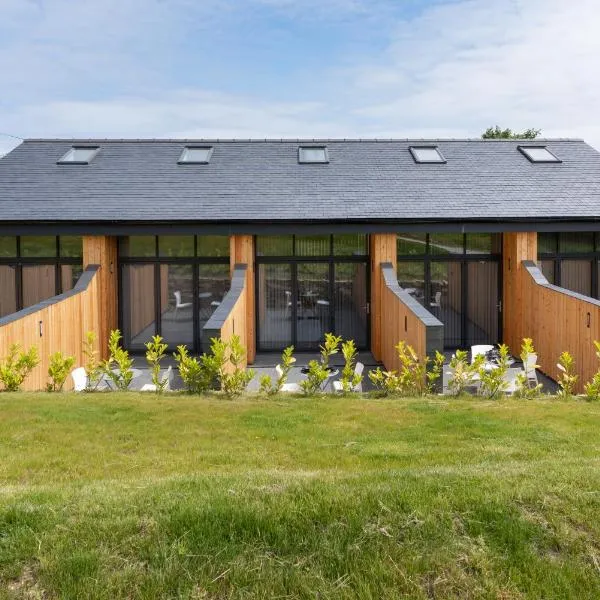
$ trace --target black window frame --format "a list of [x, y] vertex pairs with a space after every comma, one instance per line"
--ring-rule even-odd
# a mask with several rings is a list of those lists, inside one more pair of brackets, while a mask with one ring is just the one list
[[[298, 164], [329, 164], [329, 154], [327, 145], [321, 144], [312, 144], [310, 145], [300, 145], [298, 148]], [[323, 150], [323, 160], [309, 160], [303, 159], [302, 154], [303, 150]]]
[[[57, 161], [57, 165], [88, 165], [95, 159], [98, 154], [100, 150], [100, 145], [74, 145]], [[65, 160], [65, 157], [69, 155], [72, 152], [79, 150], [92, 150], [94, 151], [87, 160], [79, 160], [73, 161], [69, 160]]]
[[[433, 144], [422, 144], [418, 145], [413, 145], [409, 146], [409, 151], [412, 156], [415, 163], [420, 164], [446, 164], [447, 160], [446, 159], [437, 145]], [[419, 150], [435, 150], [440, 158], [439, 160], [423, 160], [419, 158], [417, 152]]]
[[[183, 148], [179, 158], [177, 162], [178, 165], [205, 165], [210, 164], [211, 159], [214, 152], [214, 146], [205, 144], [205, 145], [198, 144], [196, 145], [187, 145]], [[205, 160], [183, 160], [185, 153], [189, 150], [207, 150], [207, 156]]]
[[[522, 145], [518, 145], [517, 147], [520, 153], [528, 159], [530, 163], [537, 164], [551, 164], [562, 163], [562, 160], [551, 151], [546, 145], [542, 144], [524, 144]], [[528, 153], [528, 149], [542, 149], [546, 151], [553, 158], [543, 159], [544, 160], [535, 159]]]

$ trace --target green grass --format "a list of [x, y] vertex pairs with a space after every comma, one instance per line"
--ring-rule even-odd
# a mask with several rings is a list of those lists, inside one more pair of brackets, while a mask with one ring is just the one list
[[552, 400], [487, 402], [476, 400], [243, 399], [238, 401], [172, 396], [162, 399], [134, 393], [97, 395], [1, 394], [0, 408], [0, 598], [466, 598], [600, 598], [600, 405]]

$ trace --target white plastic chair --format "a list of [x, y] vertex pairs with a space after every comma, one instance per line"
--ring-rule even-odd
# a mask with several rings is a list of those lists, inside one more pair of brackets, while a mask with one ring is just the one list
[[[297, 383], [284, 383], [280, 391], [288, 393], [298, 393], [302, 392], [301, 386]], [[281, 378], [283, 374], [283, 370], [278, 363], [275, 368], [276, 373], [278, 378]]]
[[[364, 368], [364, 364], [358, 361], [355, 366], [354, 373], [358, 375], [362, 375]], [[333, 387], [334, 391], [339, 392], [343, 392], [343, 385], [341, 381], [337, 380], [333, 382]], [[362, 393], [362, 381], [357, 384], [351, 387], [350, 391], [355, 392]]]
[[471, 348], [471, 365], [475, 362], [476, 357], [479, 355], [485, 355], [494, 349], [494, 345], [472, 345]]
[[73, 381], [74, 387], [74, 391], [78, 392], [85, 391], [87, 386], [87, 375], [86, 371], [84, 367], [80, 367], [75, 369], [71, 372], [71, 376]]
[[537, 370], [536, 371], [537, 363], [537, 354], [533, 353], [534, 354], [529, 354], [526, 363], [523, 365], [525, 374], [529, 385], [534, 387], [538, 385]]
[[441, 308], [441, 299], [442, 295], [441, 291], [437, 291], [434, 297], [434, 301], [430, 303], [430, 307], [434, 307]]
[[182, 302], [181, 299], [181, 291], [177, 290], [173, 292], [175, 297], [176, 302], [175, 309], [175, 319], [177, 318], [178, 310], [192, 306], [192, 302]]
[[[173, 371], [172, 366], [169, 366], [161, 380], [162, 383], [165, 383], [164, 391], [171, 391], [171, 387], [172, 373]], [[145, 392], [157, 392], [157, 386], [152, 383], [148, 383], [143, 385], [140, 391]]]

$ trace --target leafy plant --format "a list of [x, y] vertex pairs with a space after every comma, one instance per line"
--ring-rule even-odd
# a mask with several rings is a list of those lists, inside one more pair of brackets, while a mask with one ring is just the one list
[[146, 343], [146, 359], [151, 371], [151, 379], [156, 389], [156, 394], [162, 394], [169, 381], [160, 377], [160, 363], [165, 358], [168, 345], [163, 342], [163, 337], [156, 335], [152, 337], [151, 341]]
[[457, 396], [465, 392], [467, 388], [476, 384], [479, 376], [479, 370], [486, 358], [482, 355], [477, 355], [471, 364], [468, 360], [468, 352], [465, 350], [457, 350], [451, 359], [449, 365], [451, 372], [448, 382], [448, 389], [451, 394]]
[[[516, 388], [514, 394], [515, 398], [531, 399], [539, 396], [542, 390], [542, 384], [537, 384], [532, 387], [526, 373], [527, 372], [521, 372], [517, 375], [516, 382]], [[536, 353], [531, 338], [523, 338], [521, 348], [520, 357], [525, 368], [529, 361], [530, 356]], [[532, 368], [537, 369], [538, 365], [533, 365]]]
[[26, 378], [39, 363], [38, 351], [36, 347], [32, 346], [28, 351], [24, 352], [19, 344], [12, 344], [9, 348], [8, 355], [4, 360], [0, 361], [0, 382], [4, 387], [4, 391], [18, 391]]
[[559, 377], [557, 382], [559, 386], [559, 391], [557, 392], [557, 396], [567, 399], [572, 397], [574, 388], [578, 380], [578, 376], [575, 372], [575, 363], [574, 359], [569, 353], [565, 351], [560, 356], [557, 366], [559, 370]]
[[386, 396], [392, 395], [397, 393], [399, 386], [399, 379], [396, 371], [385, 371], [378, 367], [375, 369], [370, 371], [368, 375], [371, 382], [381, 395]]
[[225, 345], [226, 364], [230, 365], [232, 368], [226, 368], [220, 373], [221, 388], [224, 393], [229, 397], [237, 396], [243, 393], [254, 376], [255, 373], [253, 369], [246, 369], [244, 365], [246, 352], [242, 344], [238, 335], [232, 335], [228, 343], [225, 343], [220, 340], [213, 340], [213, 347], [216, 343], [219, 347], [219, 352], [221, 352], [221, 344]]
[[75, 358], [71, 356], [65, 356], [59, 351], [51, 354], [49, 361], [48, 374], [50, 381], [47, 385], [47, 392], [58, 392], [62, 391], [65, 382], [75, 363]]
[[362, 382], [363, 378], [362, 374], [357, 374], [355, 371], [356, 362], [358, 354], [354, 340], [349, 340], [341, 344], [341, 349], [344, 360], [344, 366], [341, 373], [340, 382], [342, 386], [342, 392], [347, 393], [352, 391]]
[[83, 342], [83, 352], [86, 362], [84, 366], [86, 374], [86, 391], [88, 392], [95, 391], [98, 387], [103, 376], [103, 372], [102, 365], [98, 358], [99, 354], [98, 350], [95, 349], [96, 335], [93, 331], [87, 331], [85, 340]]
[[176, 352], [173, 355], [177, 364], [179, 374], [185, 386], [188, 393], [195, 394], [203, 393], [209, 390], [213, 381], [212, 372], [207, 369], [204, 363], [205, 355], [202, 356], [200, 361], [195, 357], [191, 357], [185, 345], [179, 345]]
[[[593, 376], [591, 381], [585, 384], [584, 391], [585, 395], [588, 400], [593, 401], [600, 399], [600, 369]], [[600, 359], [600, 342], [594, 340], [593, 344], [594, 342], [596, 356]]]
[[[509, 349], [507, 345], [501, 344], [498, 348], [498, 358], [496, 366], [490, 367], [484, 363], [480, 364], [478, 370], [480, 381], [479, 393], [483, 396], [491, 399], [495, 397], [500, 393], [506, 391], [508, 384], [506, 380], [506, 376], [509, 366]], [[480, 355], [475, 358], [479, 358]]]
[[110, 332], [109, 341], [109, 358], [101, 363], [102, 372], [110, 379], [118, 390], [123, 391], [127, 390], [133, 378], [133, 373], [132, 369], [133, 361], [128, 352], [121, 347], [120, 342], [122, 336], [119, 330], [117, 329]]
[[434, 393], [438, 384], [439, 379], [442, 377], [445, 360], [444, 354], [436, 350], [435, 356], [431, 361], [431, 366], [427, 370], [427, 393]]
[[326, 333], [324, 343], [320, 347], [320, 360], [311, 360], [308, 364], [308, 372], [306, 378], [300, 383], [303, 393], [307, 395], [313, 395], [322, 392], [322, 386], [327, 380], [330, 374], [329, 367], [329, 361], [330, 357], [338, 352], [339, 346], [342, 341], [342, 338], [331, 333]]
[[287, 381], [290, 372], [296, 360], [293, 356], [294, 346], [289, 346], [283, 350], [280, 363], [281, 371], [281, 375], [278, 376], [274, 383], [272, 378], [267, 374], [260, 377], [260, 392], [264, 394], [271, 395], [279, 393]]

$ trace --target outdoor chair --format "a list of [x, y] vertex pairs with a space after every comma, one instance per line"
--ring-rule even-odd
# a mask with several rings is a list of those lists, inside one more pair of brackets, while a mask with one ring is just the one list
[[176, 303], [175, 308], [175, 319], [177, 319], [178, 310], [181, 309], [187, 308], [192, 306], [192, 302], [182, 302], [181, 297], [181, 291], [177, 290], [173, 292], [174, 294]]
[[476, 357], [479, 355], [485, 355], [494, 349], [494, 345], [472, 345], [471, 348], [471, 365], [475, 362]]
[[517, 389], [517, 376], [523, 371], [519, 368], [509, 368], [506, 373], [504, 377], [504, 382], [507, 383], [503, 393], [509, 394], [513, 394]]
[[[297, 383], [284, 383], [280, 391], [288, 393], [301, 393], [303, 388]], [[277, 375], [278, 379], [282, 377], [283, 373], [281, 366], [278, 363], [275, 368]]]
[[71, 372], [71, 376], [73, 381], [74, 387], [74, 391], [78, 392], [85, 391], [87, 387], [87, 375], [86, 371], [84, 367], [80, 367], [75, 369]]
[[[364, 368], [364, 364], [358, 361], [355, 366], [354, 373], [358, 375], [362, 375]], [[338, 380], [333, 382], [333, 387], [334, 391], [339, 392], [344, 392], [342, 383]], [[357, 384], [351, 387], [350, 391], [355, 392], [362, 393], [362, 381]]]
[[528, 383], [529, 387], [534, 387], [538, 385], [537, 370], [536, 371], [537, 361], [537, 354], [529, 354], [526, 362], [523, 366]]
[[440, 308], [441, 310], [441, 299], [442, 295], [441, 291], [437, 291], [434, 296], [434, 301], [430, 303], [430, 307]]
[[[172, 366], [169, 366], [161, 380], [161, 382], [165, 384], [164, 391], [171, 391], [171, 385], [172, 375], [173, 371]], [[140, 390], [142, 392], [157, 392], [157, 386], [152, 383], [147, 383], [142, 386]]]

